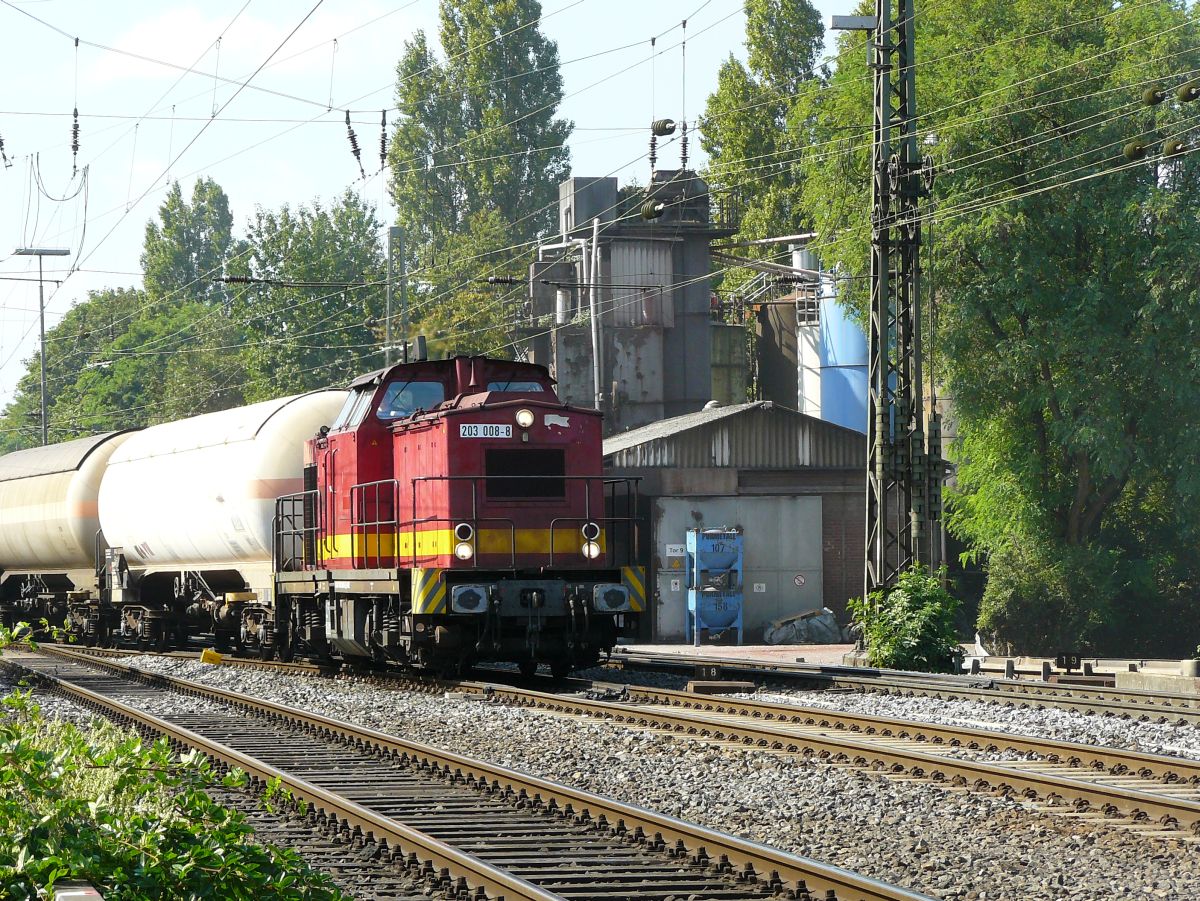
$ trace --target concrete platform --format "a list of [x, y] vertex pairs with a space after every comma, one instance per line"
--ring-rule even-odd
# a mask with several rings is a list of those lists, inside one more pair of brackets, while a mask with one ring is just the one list
[[622, 644], [621, 649], [642, 653], [666, 656], [675, 655], [682, 657], [717, 657], [762, 662], [796, 662], [799, 657], [806, 663], [825, 664], [840, 664], [844, 655], [853, 650], [853, 644], [755, 645], [732, 646], [708, 644], [697, 647], [681, 644]]
[[1116, 672], [1116, 688], [1124, 690], [1140, 690], [1168, 694], [1200, 696], [1200, 678], [1178, 674], [1141, 671], [1143, 672]]

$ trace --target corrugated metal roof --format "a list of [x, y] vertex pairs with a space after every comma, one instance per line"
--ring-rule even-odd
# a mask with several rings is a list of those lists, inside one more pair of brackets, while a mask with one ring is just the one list
[[13, 452], [0, 457], [0, 482], [5, 481], [77, 470], [90, 453], [112, 437], [131, 430], [126, 429], [77, 439], [65, 442]]
[[604, 442], [605, 463], [615, 468], [664, 467], [696, 468], [705, 467], [730, 467], [743, 469], [830, 468], [860, 468], [865, 465], [866, 439], [864, 434], [764, 401], [714, 408], [676, 417], [613, 436]]

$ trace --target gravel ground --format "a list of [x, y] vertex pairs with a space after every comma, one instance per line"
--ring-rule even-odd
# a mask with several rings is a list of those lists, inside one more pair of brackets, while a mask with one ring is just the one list
[[827, 693], [795, 690], [771, 690], [742, 696], [756, 700], [951, 725], [1007, 731], [1056, 740], [1064, 740], [1195, 759], [1200, 759], [1200, 729], [1193, 725], [1153, 724], [1050, 708], [1021, 709], [980, 702], [917, 697], [902, 697], [873, 693]]
[[[943, 898], [970, 901], [1131, 898], [1195, 901], [1200, 885], [1200, 857], [1195, 846], [1173, 839], [1157, 839], [1087, 821], [1037, 813], [1012, 800], [949, 790], [920, 782], [901, 782], [822, 763], [642, 731], [604, 722], [569, 719], [547, 713], [460, 699], [377, 688], [357, 683], [294, 678], [165, 658], [141, 657], [134, 663], [144, 668], [235, 689], [499, 763], [827, 861]], [[168, 698], [155, 703], [161, 713], [195, 702]]]
[[[1025, 735], [1133, 750], [1150, 753], [1200, 759], [1200, 729], [1193, 725], [1155, 724], [1050, 708], [1016, 708], [994, 703], [921, 697], [903, 697], [871, 692], [828, 692], [774, 688], [749, 695], [732, 695], [754, 700], [968, 727], [1018, 731]], [[685, 689], [688, 677], [659, 673], [613, 670], [598, 667], [578, 673], [580, 677], [599, 681], [680, 690]]]

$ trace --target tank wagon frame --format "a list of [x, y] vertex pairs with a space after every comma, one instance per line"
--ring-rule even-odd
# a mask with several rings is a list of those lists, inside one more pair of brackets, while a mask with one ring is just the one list
[[[637, 480], [603, 478], [600, 413], [560, 402], [544, 366], [478, 357], [401, 364], [357, 378], [346, 391], [324, 391], [0, 457], [0, 616], [6, 621], [45, 618], [88, 643], [173, 647], [198, 636], [211, 636], [218, 646], [288, 659], [298, 654], [416, 665], [457, 672], [479, 661], [512, 661], [528, 672], [543, 662], [559, 673], [595, 662], [645, 606], [645, 569], [639, 563]], [[46, 529], [69, 535], [45, 553]], [[20, 503], [32, 493], [42, 506]]]

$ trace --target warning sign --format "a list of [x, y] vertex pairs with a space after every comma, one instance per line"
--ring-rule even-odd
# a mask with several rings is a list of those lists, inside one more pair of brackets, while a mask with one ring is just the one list
[[795, 586], [798, 588], [800, 588], [804, 586], [806, 582], [805, 575], [797, 573], [794, 577], [793, 581]]

